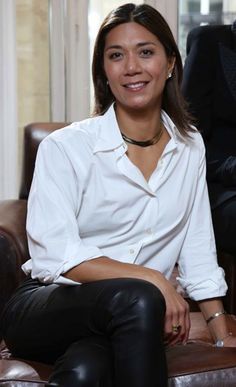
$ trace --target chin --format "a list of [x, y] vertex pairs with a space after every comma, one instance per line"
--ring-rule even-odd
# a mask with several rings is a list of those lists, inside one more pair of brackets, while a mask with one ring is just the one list
[[131, 109], [147, 109], [151, 107], [149, 106], [153, 105], [149, 102], [141, 100], [143, 101], [132, 101], [128, 102], [127, 99], [123, 105], [125, 107]]
[[134, 110], [141, 111], [149, 110], [155, 108], [155, 110], [157, 105], [152, 103], [134, 103], [129, 105], [129, 108]]

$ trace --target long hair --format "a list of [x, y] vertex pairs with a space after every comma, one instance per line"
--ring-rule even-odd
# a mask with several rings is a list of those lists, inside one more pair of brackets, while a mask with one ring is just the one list
[[95, 43], [92, 68], [93, 81], [94, 85], [95, 100], [94, 115], [103, 115], [115, 100], [108, 84], [104, 69], [104, 54], [105, 40], [107, 35], [112, 29], [121, 24], [131, 22], [137, 23], [144, 27], [157, 37], [163, 46], [166, 52], [167, 58], [175, 57], [175, 63], [171, 78], [167, 79], [163, 93], [162, 103], [162, 107], [171, 118], [182, 135], [187, 136], [189, 131], [192, 131], [191, 122], [192, 124], [192, 118], [187, 110], [187, 105], [181, 93], [180, 88], [183, 73], [183, 69], [181, 57], [173, 35], [167, 23], [161, 14], [154, 8], [146, 4], [138, 5], [131, 3], [127, 3], [115, 9], [109, 13], [103, 22], [99, 30]]

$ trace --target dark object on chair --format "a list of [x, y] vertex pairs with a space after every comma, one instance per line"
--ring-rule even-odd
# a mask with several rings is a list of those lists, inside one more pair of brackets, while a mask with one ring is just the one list
[[231, 28], [232, 32], [235, 34], [236, 37], [236, 19], [232, 24]]
[[230, 300], [225, 307], [232, 312], [236, 313], [235, 265], [236, 261], [236, 20], [233, 25], [203, 26], [195, 28], [189, 33], [187, 40], [187, 57], [185, 62], [182, 89], [184, 96], [189, 103], [191, 112], [196, 119], [196, 125], [201, 132], [206, 146], [207, 164], [207, 178], [216, 240], [220, 264], [225, 267], [228, 282], [233, 281], [230, 285]]
[[[0, 201], [0, 314], [5, 304], [24, 277], [20, 265], [28, 259], [29, 255], [26, 238], [25, 225], [27, 200], [33, 173], [36, 153], [41, 140], [52, 131], [66, 125], [65, 123], [41, 123], [28, 125], [25, 129], [23, 170], [20, 194], [20, 200]], [[167, 358], [169, 373], [169, 387], [191, 385], [191, 387], [203, 386], [236, 386], [236, 362], [235, 349], [229, 348], [216, 348], [212, 346], [212, 342], [205, 322], [200, 312], [191, 312], [191, 318], [192, 324], [189, 342], [186, 346], [180, 345], [167, 349]], [[51, 365], [19, 359], [14, 359], [9, 352], [0, 337], [0, 385], [11, 387], [15, 386], [40, 387], [46, 383], [52, 370]], [[231, 331], [236, 334], [236, 317], [228, 316]], [[176, 276], [173, 275], [173, 282]]]

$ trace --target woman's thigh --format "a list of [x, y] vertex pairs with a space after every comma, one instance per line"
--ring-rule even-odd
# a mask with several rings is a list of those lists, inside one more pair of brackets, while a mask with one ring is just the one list
[[[157, 321], [152, 325], [161, 332], [165, 309], [163, 297], [157, 288], [145, 281], [133, 279], [119, 279], [105, 280], [80, 285], [68, 286], [53, 284], [45, 285], [31, 279], [26, 280], [9, 302], [3, 317], [3, 333], [7, 344], [15, 355], [27, 358], [52, 362], [64, 353], [71, 344], [85, 337], [98, 336], [104, 336], [109, 337], [114, 334], [113, 340], [115, 345], [117, 340], [120, 348], [120, 337], [113, 333], [119, 329], [120, 324], [127, 325], [129, 320], [128, 315], [132, 313], [132, 322], [136, 318], [136, 314], [141, 315], [137, 318], [143, 320], [137, 325], [144, 326], [151, 323], [145, 321], [149, 320], [149, 310], [152, 315], [153, 305], [158, 304], [154, 314], [160, 320], [158, 329]], [[134, 332], [134, 328], [130, 325], [129, 330]], [[139, 307], [145, 305], [145, 312]], [[139, 334], [139, 328], [137, 328], [137, 337]], [[142, 295], [147, 301], [143, 302]], [[159, 314], [160, 304], [162, 308]]]
[[97, 296], [96, 289], [96, 282], [91, 286], [86, 284], [82, 285], [68, 286], [53, 284], [45, 285], [36, 280], [27, 279], [17, 290], [5, 309], [2, 326], [3, 334], [6, 342], [14, 355], [27, 357], [33, 359], [35, 356], [38, 361], [41, 357], [45, 360], [45, 354], [49, 354], [48, 361], [53, 361], [66, 350], [71, 343], [83, 337], [91, 335], [90, 326], [90, 321], [97, 309], [96, 300]]

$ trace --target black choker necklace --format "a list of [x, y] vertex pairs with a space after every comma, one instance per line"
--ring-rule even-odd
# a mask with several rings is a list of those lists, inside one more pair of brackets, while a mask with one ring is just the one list
[[137, 141], [128, 137], [121, 132], [121, 134], [125, 142], [142, 147], [147, 147], [156, 144], [160, 139], [162, 135], [163, 131], [163, 126], [160, 131], [160, 132], [157, 133], [152, 139], [144, 141]]

